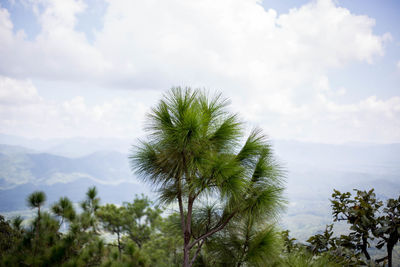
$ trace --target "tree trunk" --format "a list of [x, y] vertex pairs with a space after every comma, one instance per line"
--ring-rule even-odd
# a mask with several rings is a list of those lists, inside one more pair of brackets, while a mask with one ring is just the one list
[[121, 233], [117, 232], [117, 240], [118, 244], [119, 256], [120, 261], [121, 259], [121, 249], [120, 238], [120, 234]]
[[393, 246], [390, 241], [389, 241], [387, 245], [388, 262], [388, 267], [392, 267], [392, 254]]
[[184, 258], [183, 267], [188, 267], [192, 266], [190, 259], [190, 248], [191, 231], [192, 213], [194, 198], [190, 195], [189, 195], [187, 211], [187, 215], [184, 229]]
[[184, 249], [184, 254], [183, 267], [188, 267], [192, 266], [190, 264], [190, 250], [188, 248], [188, 242], [187, 244], [185, 240]]
[[36, 228], [34, 244], [33, 259], [33, 264], [35, 267], [37, 249], [39, 237], [40, 221], [40, 204], [38, 207], [38, 219], [36, 224]]
[[362, 251], [364, 254], [367, 260], [370, 260], [371, 258], [367, 250], [367, 240], [364, 236], [362, 239], [363, 243], [362, 244]]
[[190, 248], [191, 230], [191, 216], [189, 216], [189, 212], [188, 211], [187, 221], [184, 234], [184, 260], [183, 267], [189, 267], [191, 266], [190, 259]]

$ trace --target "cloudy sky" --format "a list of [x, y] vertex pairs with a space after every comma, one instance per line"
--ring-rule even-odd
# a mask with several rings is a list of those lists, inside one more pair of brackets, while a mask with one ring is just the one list
[[170, 87], [179, 85], [204, 88], [220, 92], [232, 101], [231, 109], [239, 114], [250, 127], [257, 125], [263, 128], [270, 137], [276, 139], [290, 139], [328, 143], [359, 142], [386, 143], [400, 142], [400, 2], [395, 0], [328, 0], [302, 1], [212, 0], [148, 0], [144, 1], [100, 0], [0, 0], [0, 133], [28, 137], [52, 138], [59, 137], [136, 137], [143, 134], [144, 115]]

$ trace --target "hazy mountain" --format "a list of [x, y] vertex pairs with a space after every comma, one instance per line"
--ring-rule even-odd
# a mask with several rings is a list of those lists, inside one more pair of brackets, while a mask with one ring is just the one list
[[126, 154], [130, 151], [131, 147], [135, 140], [124, 138], [126, 139], [120, 138], [68, 138], [64, 139], [60, 138], [48, 139], [46, 140], [38, 138], [27, 138], [3, 134], [0, 134], [0, 144], [4, 144], [14, 146], [20, 146], [40, 152], [45, 153], [68, 157], [81, 157], [100, 151], [114, 151]]
[[47, 204], [49, 204], [57, 200], [62, 196], [67, 196], [74, 201], [81, 201], [84, 197], [86, 190], [91, 186], [96, 186], [99, 190], [100, 196], [104, 202], [119, 203], [132, 200], [135, 194], [145, 193], [147, 196], [151, 193], [148, 187], [137, 182], [132, 175], [130, 169], [127, 155], [113, 151], [102, 151], [78, 158], [69, 158], [46, 153], [39, 153], [29, 149], [17, 146], [4, 145], [0, 145], [0, 212], [7, 212], [26, 208], [25, 198], [35, 190], [44, 190], [48, 198]]
[[36, 151], [35, 150], [26, 148], [21, 146], [17, 146], [2, 144], [0, 144], [0, 152], [3, 154], [9, 155], [25, 153], [36, 153]]
[[[77, 202], [84, 197], [84, 193], [90, 185], [97, 185], [104, 202], [120, 203], [131, 199], [135, 193], [150, 193], [149, 186], [142, 185], [136, 181], [130, 170], [127, 154], [133, 142], [120, 139], [87, 139], [83, 138], [44, 140], [30, 140], [16, 137], [0, 135], [0, 141], [6, 141], [6, 145], [0, 145], [0, 212], [24, 208], [26, 195], [37, 189], [45, 190], [49, 197], [48, 204], [65, 195]], [[317, 231], [323, 230], [325, 225], [332, 222], [329, 198], [333, 190], [350, 191], [355, 188], [367, 190], [374, 187], [378, 197], [382, 200], [400, 195], [400, 144], [348, 144], [336, 145], [274, 140], [273, 147], [287, 174], [287, 188], [286, 192], [289, 203], [287, 210], [281, 221], [282, 227], [290, 229], [295, 237], [302, 240]]]
[[116, 183], [124, 181], [135, 181], [131, 173], [127, 156], [118, 152], [98, 152], [79, 158], [70, 158], [44, 153], [32, 153], [32, 151], [25, 148], [0, 145], [0, 188], [3, 189], [11, 188], [25, 183], [40, 184], [66, 183], [81, 178], [87, 178], [100, 183]]
[[375, 144], [355, 144], [333, 145], [274, 140], [274, 148], [280, 160], [286, 168], [287, 174], [287, 195], [289, 203], [286, 213], [282, 219], [283, 227], [290, 229], [293, 235], [300, 240], [304, 240], [311, 234], [324, 229], [325, 224], [332, 223], [331, 209], [329, 200], [334, 188], [343, 192], [350, 192], [354, 189], [368, 190], [374, 188], [378, 198], [384, 200], [388, 198], [400, 196], [400, 144], [379, 145]]
[[90, 179], [82, 178], [83, 179], [78, 179], [68, 183], [55, 183], [50, 185], [46, 184], [36, 184], [28, 183], [12, 188], [13, 189], [0, 190], [0, 212], [10, 212], [10, 211], [27, 209], [26, 203], [26, 199], [29, 194], [36, 190], [40, 190], [45, 192], [47, 197], [46, 206], [48, 206], [55, 202], [62, 196], [66, 196], [74, 202], [80, 202], [85, 198], [85, 194], [88, 188], [92, 186], [96, 186], [102, 203], [115, 203], [120, 204], [125, 201], [132, 201], [135, 195], [143, 193], [147, 195], [151, 194], [150, 190], [145, 186], [141, 184], [129, 183], [125, 182], [118, 184], [109, 184], [99, 183]]

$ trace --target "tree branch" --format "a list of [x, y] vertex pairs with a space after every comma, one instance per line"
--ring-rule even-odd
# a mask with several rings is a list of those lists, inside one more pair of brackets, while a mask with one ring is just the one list
[[378, 264], [379, 263], [386, 260], [387, 258], [388, 260], [388, 256], [385, 256], [385, 257], [375, 260]]
[[213, 228], [208, 232], [202, 235], [197, 239], [194, 241], [189, 245], [189, 249], [190, 249], [196, 244], [202, 240], [223, 229], [234, 216], [235, 214], [236, 216], [236, 212], [234, 212], [222, 223], [218, 223], [216, 227]]
[[202, 245], [204, 244], [205, 240], [203, 239], [198, 246], [198, 247], [192, 259], [191, 258], [190, 266], [192, 266], [201, 249]]

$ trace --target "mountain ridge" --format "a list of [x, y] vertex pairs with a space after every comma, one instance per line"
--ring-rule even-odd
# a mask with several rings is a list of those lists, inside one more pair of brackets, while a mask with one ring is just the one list
[[[289, 204], [286, 211], [282, 216], [282, 227], [290, 229], [293, 235], [300, 240], [308, 236], [325, 225], [331, 223], [331, 212], [329, 199], [334, 189], [351, 192], [354, 188], [366, 190], [376, 188], [377, 197], [383, 200], [400, 195], [400, 143], [393, 146], [386, 144], [360, 145], [319, 145], [315, 143], [308, 144], [295, 141], [280, 141], [272, 140], [272, 147], [287, 173], [286, 193]], [[83, 154], [79, 157], [68, 157], [57, 154], [47, 153], [43, 147], [36, 150], [20, 146], [0, 145], [0, 212], [11, 211], [24, 207], [25, 198], [33, 190], [45, 190], [51, 195], [50, 199], [58, 198], [65, 195], [77, 201], [83, 197], [86, 189], [92, 185], [98, 186], [106, 196], [105, 201], [118, 204], [129, 199], [133, 193], [140, 193], [151, 194], [150, 188], [136, 179], [130, 170], [128, 153], [122, 153], [113, 147], [97, 146], [98, 150], [91, 153], [83, 153], [86, 148], [95, 147], [95, 140], [90, 140], [93, 144], [74, 154]], [[20, 200], [5, 202], [7, 198], [3, 196]]]

